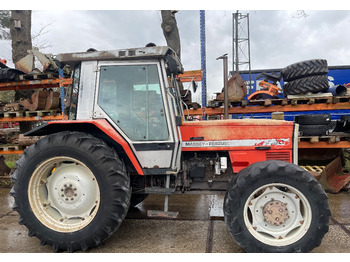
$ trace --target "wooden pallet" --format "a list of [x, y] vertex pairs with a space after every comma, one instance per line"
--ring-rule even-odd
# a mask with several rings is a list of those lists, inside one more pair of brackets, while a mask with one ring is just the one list
[[50, 79], [54, 79], [59, 77], [58, 73], [48, 72], [50, 73], [37, 73], [31, 74], [19, 75], [19, 81], [28, 80], [37, 80]]
[[[29, 111], [14, 111], [0, 112], [0, 118], [13, 118], [32, 117], [37, 117], [52, 116], [56, 116], [62, 113], [61, 112], [59, 109], [54, 109], [52, 110], [47, 110]], [[15, 118], [14, 121], [16, 120]]]
[[56, 109], [54, 110], [48, 110], [32, 111], [25, 111], [25, 116], [28, 117], [36, 117], [51, 116], [55, 116], [59, 114], [60, 114], [60, 110]]
[[313, 143], [323, 142], [332, 143], [337, 143], [343, 141], [350, 141], [350, 134], [344, 133], [331, 133], [330, 135], [324, 136], [302, 136], [298, 138], [298, 142], [299, 142], [303, 141]]
[[17, 145], [7, 144], [1, 144], [0, 147], [0, 153], [7, 151], [5, 152], [17, 151], [15, 152], [19, 151], [23, 151], [25, 147]]
[[[248, 101], [244, 100], [241, 101], [229, 102], [229, 105], [232, 107], [260, 106], [287, 105], [316, 104], [328, 104], [343, 103], [350, 102], [350, 96], [311, 96], [296, 96], [292, 98], [271, 99], [257, 100], [252, 100]], [[208, 102], [208, 108], [215, 108], [224, 106], [224, 101], [214, 100]]]
[[24, 111], [9, 111], [5, 112], [1, 114], [0, 113], [0, 117], [10, 118], [14, 117], [12, 118], [19, 117], [23, 117], [24, 115]]

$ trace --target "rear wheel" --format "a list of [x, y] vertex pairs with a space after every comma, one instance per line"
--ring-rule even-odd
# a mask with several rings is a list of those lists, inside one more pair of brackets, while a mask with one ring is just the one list
[[55, 251], [64, 250], [72, 251], [79, 250], [85, 250], [99, 244], [110, 236], [120, 225], [128, 210], [131, 194], [129, 177], [123, 163], [114, 150], [101, 140], [85, 133], [73, 132], [62, 132], [45, 137], [26, 150], [17, 162], [16, 170], [12, 177], [14, 184], [11, 193], [15, 200], [13, 208], [20, 214], [20, 223], [25, 225], [29, 231], [29, 235], [39, 237], [42, 245], [47, 244], [52, 245]]
[[327, 196], [320, 184], [310, 174], [299, 167], [289, 163], [280, 161], [257, 162], [239, 173], [236, 181], [231, 183], [225, 197], [224, 208], [225, 220], [232, 235], [240, 246], [249, 252], [309, 252], [315, 247], [319, 246], [325, 233], [328, 231], [330, 214]]

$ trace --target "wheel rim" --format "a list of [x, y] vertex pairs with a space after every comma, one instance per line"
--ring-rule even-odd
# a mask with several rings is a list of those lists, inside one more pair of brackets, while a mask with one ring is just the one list
[[60, 232], [72, 232], [80, 230], [90, 224], [96, 215], [99, 207], [100, 199], [100, 190], [96, 178], [88, 167], [78, 160], [68, 157], [55, 157], [41, 163], [35, 170], [29, 182], [28, 193], [29, 202], [34, 214], [41, 223], [53, 230]]
[[251, 234], [258, 240], [266, 244], [274, 246], [285, 246], [294, 243], [303, 237], [310, 227], [312, 216], [311, 208], [309, 202], [303, 194], [295, 188], [285, 184], [279, 184], [275, 183], [262, 186], [253, 192], [246, 201], [244, 209], [244, 222]]

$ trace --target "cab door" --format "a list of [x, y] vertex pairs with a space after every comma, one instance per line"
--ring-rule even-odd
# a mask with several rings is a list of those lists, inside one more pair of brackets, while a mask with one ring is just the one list
[[164, 95], [165, 91], [163, 76], [159, 62], [149, 62], [139, 63], [135, 62], [121, 63], [100, 62], [98, 68], [98, 89], [96, 97], [95, 110], [95, 116], [107, 118], [129, 144], [145, 172], [155, 173], [161, 173], [175, 168], [176, 156], [175, 152], [179, 150], [179, 142], [175, 134], [175, 127], [172, 123], [169, 113], [170, 108]]

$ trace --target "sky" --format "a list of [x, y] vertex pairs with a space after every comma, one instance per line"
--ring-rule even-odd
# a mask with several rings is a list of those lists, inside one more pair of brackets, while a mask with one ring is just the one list
[[[282, 68], [293, 63], [310, 59], [327, 59], [329, 65], [350, 65], [350, 8], [346, 6], [337, 7], [317, 6], [320, 10], [308, 9], [311, 5], [298, 6], [294, 9], [286, 8], [275, 9], [278, 5], [271, 10], [261, 9], [261, 4], [253, 5], [246, 9], [238, 9], [241, 14], [249, 14], [249, 20], [251, 65], [251, 69], [261, 69]], [[54, 54], [85, 51], [92, 47], [98, 50], [108, 50], [141, 47], [150, 42], [154, 42], [158, 45], [167, 45], [161, 27], [161, 16], [156, 4], [153, 9], [142, 10], [142, 4], [138, 10], [123, 8], [124, 10], [82, 10], [50, 9], [46, 10], [41, 8], [34, 9], [32, 15], [32, 33], [36, 34], [41, 28], [45, 27], [44, 33], [32, 44], [39, 46], [45, 45], [41, 52]], [[206, 9], [204, 4], [206, 20], [206, 54], [207, 82], [208, 98], [223, 88], [223, 61], [216, 59], [224, 54], [228, 54], [229, 71], [232, 71], [232, 14], [236, 12], [235, 6], [229, 6], [233, 10], [226, 10], [225, 5], [219, 10]], [[199, 70], [201, 66], [200, 35], [200, 27], [199, 6], [193, 9], [179, 8], [176, 17], [181, 43], [181, 58], [185, 70]], [[11, 46], [10, 41], [0, 41], [0, 58], [5, 58], [11, 67]], [[306, 16], [300, 18], [298, 10], [305, 10]], [[164, 6], [160, 4], [159, 9], [175, 9]], [[94, 5], [88, 5], [89, 9], [94, 9]], [[197, 96], [201, 95], [199, 90]]]

